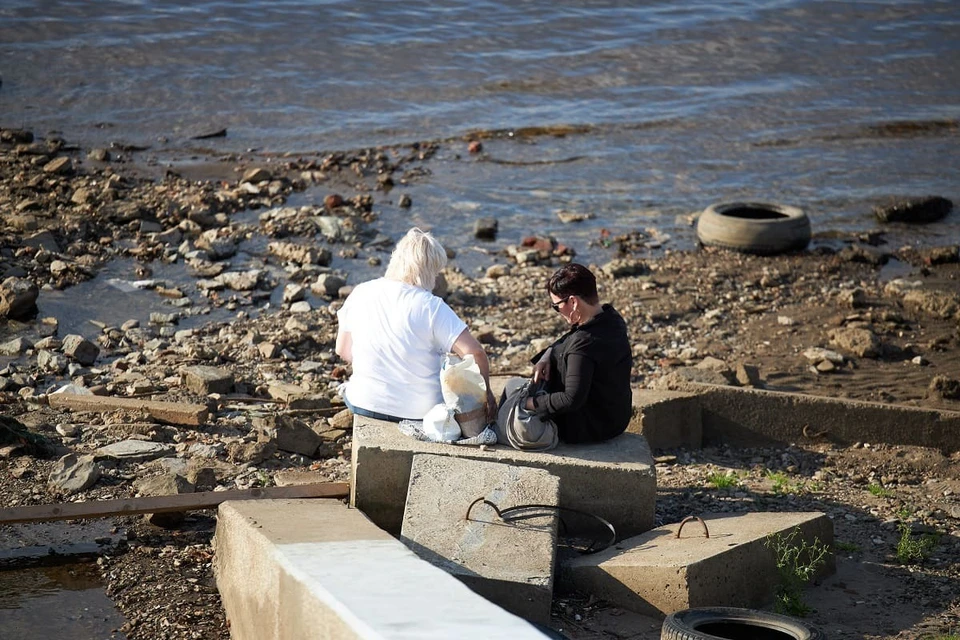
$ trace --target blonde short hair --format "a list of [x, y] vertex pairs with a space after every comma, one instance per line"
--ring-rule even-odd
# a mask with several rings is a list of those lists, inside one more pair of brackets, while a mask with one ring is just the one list
[[429, 232], [425, 232], [418, 228], [411, 228], [397, 244], [392, 254], [385, 274], [386, 278], [403, 282], [432, 291], [439, 273], [447, 265], [447, 257], [445, 249]]

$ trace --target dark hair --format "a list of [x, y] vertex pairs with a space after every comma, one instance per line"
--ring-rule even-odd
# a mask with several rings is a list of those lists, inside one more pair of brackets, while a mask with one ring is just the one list
[[549, 279], [547, 285], [547, 291], [561, 298], [575, 295], [581, 298], [588, 304], [597, 304], [599, 300], [595, 277], [591, 271], [582, 265], [575, 263], [570, 263], [557, 270]]

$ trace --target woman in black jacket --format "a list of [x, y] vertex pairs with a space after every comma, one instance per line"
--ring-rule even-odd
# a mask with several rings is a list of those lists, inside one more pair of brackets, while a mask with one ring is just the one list
[[560, 440], [569, 443], [599, 442], [617, 436], [627, 428], [632, 412], [632, 394], [630, 386], [632, 356], [625, 321], [610, 304], [600, 304], [594, 275], [584, 266], [572, 262], [556, 271], [548, 281], [547, 288], [553, 308], [573, 327], [534, 359], [534, 383], [545, 382], [546, 393], [527, 399], [525, 408], [542, 416], [549, 416], [557, 424]]

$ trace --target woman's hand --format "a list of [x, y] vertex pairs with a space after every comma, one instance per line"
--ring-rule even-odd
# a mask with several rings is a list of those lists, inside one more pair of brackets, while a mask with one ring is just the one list
[[488, 389], [487, 392], [486, 404], [487, 412], [487, 417], [489, 421], [495, 421], [497, 417], [498, 405], [495, 397], [492, 391]]
[[549, 380], [550, 376], [550, 360], [551, 348], [548, 348], [534, 367], [533, 374], [533, 382], [536, 383], [543, 381]]

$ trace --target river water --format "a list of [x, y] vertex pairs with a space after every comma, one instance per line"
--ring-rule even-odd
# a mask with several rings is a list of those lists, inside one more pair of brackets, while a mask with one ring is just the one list
[[[671, 237], [668, 245], [689, 249], [695, 239], [685, 216], [714, 202], [738, 199], [783, 202], [803, 207], [812, 218], [815, 236], [877, 228], [869, 207], [888, 196], [941, 195], [957, 201], [960, 147], [960, 3], [950, 0], [877, 1], [779, 0], [692, 2], [585, 0], [410, 0], [398, 3], [367, 0], [155, 0], [45, 1], [4, 0], [0, 5], [0, 126], [27, 126], [39, 133], [54, 130], [86, 147], [114, 142], [149, 146], [146, 157], [183, 154], [202, 144], [206, 152], [316, 152], [431, 140], [451, 140], [478, 132], [515, 133], [487, 141], [485, 157], [468, 156], [462, 142], [445, 144], [427, 179], [406, 189], [414, 197], [413, 221], [436, 228], [452, 244], [466, 244], [473, 218], [487, 214], [501, 219], [502, 240], [514, 241], [533, 230], [550, 233], [583, 252], [602, 227], [617, 232], [652, 228]], [[892, 242], [943, 244], [960, 240], [960, 213], [955, 211], [943, 222], [920, 229], [894, 229]], [[383, 229], [397, 234], [411, 219], [383, 199]], [[581, 225], [562, 225], [557, 210], [593, 213], [596, 218]], [[196, 142], [190, 136], [226, 127], [227, 137]]]

